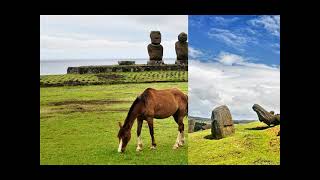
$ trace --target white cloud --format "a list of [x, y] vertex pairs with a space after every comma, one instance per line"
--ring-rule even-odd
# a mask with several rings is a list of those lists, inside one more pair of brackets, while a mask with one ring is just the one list
[[280, 15], [276, 15], [270, 16], [264, 15], [266, 16], [259, 16], [259, 17], [255, 19], [249, 20], [249, 24], [250, 24], [257, 27], [262, 27], [264, 28], [273, 35], [278, 36], [279, 38], [280, 34]]
[[216, 16], [214, 17], [210, 17], [210, 19], [214, 21], [216, 23], [218, 23], [222, 25], [227, 25], [236, 21], [240, 19], [237, 17], [228, 18], [220, 16]]
[[278, 43], [273, 43], [275, 44], [271, 44], [272, 51], [277, 54], [280, 54], [280, 44]]
[[243, 57], [238, 55], [224, 52], [220, 52], [220, 53], [216, 59], [219, 62], [225, 65], [229, 65], [240, 64], [244, 63], [244, 61], [245, 61]]
[[215, 38], [226, 44], [239, 50], [243, 50], [242, 47], [243, 46], [250, 42], [254, 42], [254, 39], [239, 33], [233, 32], [227, 29], [215, 28], [211, 28], [209, 32], [208, 33], [209, 38]]
[[193, 15], [191, 19], [188, 19], [188, 24], [189, 26], [193, 26], [198, 28], [202, 27], [205, 23], [205, 21], [206, 17], [201, 15]]
[[[257, 115], [251, 108], [253, 104], [257, 103], [269, 111], [273, 110], [278, 114], [280, 111], [280, 71], [279, 67], [274, 67], [261, 64], [247, 63], [246, 58], [234, 55], [235, 56], [221, 57], [222, 63], [218, 62], [208, 62], [206, 63], [194, 60], [189, 62], [189, 91], [189, 115], [193, 116], [210, 117], [213, 109], [220, 105], [228, 105], [234, 119], [257, 119]], [[242, 65], [230, 65], [230, 62], [236, 62]]]
[[184, 32], [188, 33], [188, 17], [184, 15], [182, 16], [175, 15], [171, 16], [167, 15], [133, 16], [108, 16], [40, 16], [40, 57], [46, 59], [54, 59], [58, 57], [67, 58], [148, 58], [146, 47], [150, 42], [149, 34], [151, 30], [160, 30], [162, 35], [162, 44], [164, 48], [164, 58], [175, 58], [175, 53], [174, 44], [177, 40], [177, 37], [180, 32]]
[[257, 31], [256, 31], [251, 28], [247, 27], [248, 28], [244, 28], [244, 30], [242, 30], [250, 34], [251, 35], [259, 35]]
[[248, 67], [259, 68], [264, 68], [268, 69], [269, 68], [273, 68], [269, 66], [264, 64], [254, 63], [251, 62], [253, 58], [245, 57], [235, 54], [222, 51], [213, 59], [215, 60], [222, 64], [227, 66], [234, 65], [239, 65]]
[[188, 49], [188, 56], [192, 58], [197, 58], [205, 54], [201, 51], [202, 50], [196, 49], [194, 48], [189, 46]]

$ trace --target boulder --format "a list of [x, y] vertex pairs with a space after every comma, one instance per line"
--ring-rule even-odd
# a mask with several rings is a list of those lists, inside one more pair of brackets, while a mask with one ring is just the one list
[[204, 128], [203, 128], [206, 124], [207, 123], [199, 122], [195, 122], [194, 131], [194, 132], [202, 130], [204, 130]]

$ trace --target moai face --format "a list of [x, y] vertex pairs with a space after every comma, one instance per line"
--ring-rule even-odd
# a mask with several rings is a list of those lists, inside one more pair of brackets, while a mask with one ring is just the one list
[[186, 42], [187, 40], [187, 34], [183, 32], [178, 35], [178, 40], [181, 42]]
[[151, 31], [150, 36], [152, 44], [156, 44], [156, 45], [161, 43], [161, 35], [160, 31]]

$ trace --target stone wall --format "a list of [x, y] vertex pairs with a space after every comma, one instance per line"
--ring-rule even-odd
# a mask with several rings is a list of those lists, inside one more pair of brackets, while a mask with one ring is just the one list
[[72, 67], [68, 67], [67, 72], [69, 74], [92, 74], [110, 72], [133, 72], [152, 71], [166, 71], [173, 70], [188, 71], [188, 66], [186, 65], [167, 64], [163, 65], [148, 65], [142, 64], [138, 65], [116, 65], [96, 66], [86, 66]]

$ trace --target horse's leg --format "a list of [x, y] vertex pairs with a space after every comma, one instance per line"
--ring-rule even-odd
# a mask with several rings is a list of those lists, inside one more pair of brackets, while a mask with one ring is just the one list
[[137, 146], [136, 151], [141, 151], [142, 149], [142, 145], [143, 147], [141, 136], [141, 132], [143, 121], [143, 119], [139, 117], [137, 119]]
[[179, 147], [184, 145], [184, 127], [183, 120], [184, 114], [179, 112], [180, 111], [176, 111], [178, 112], [173, 115], [175, 121], [178, 125], [178, 133], [176, 141], [174, 145], [173, 144], [173, 149], [177, 149]]
[[156, 145], [154, 137], [153, 121], [153, 118], [149, 118], [147, 121], [149, 128], [149, 130], [152, 141], [151, 149], [156, 149]]
[[180, 141], [179, 146], [183, 146], [185, 141], [184, 134], [184, 125], [183, 121], [184, 115], [180, 114], [178, 122], [180, 135]]

